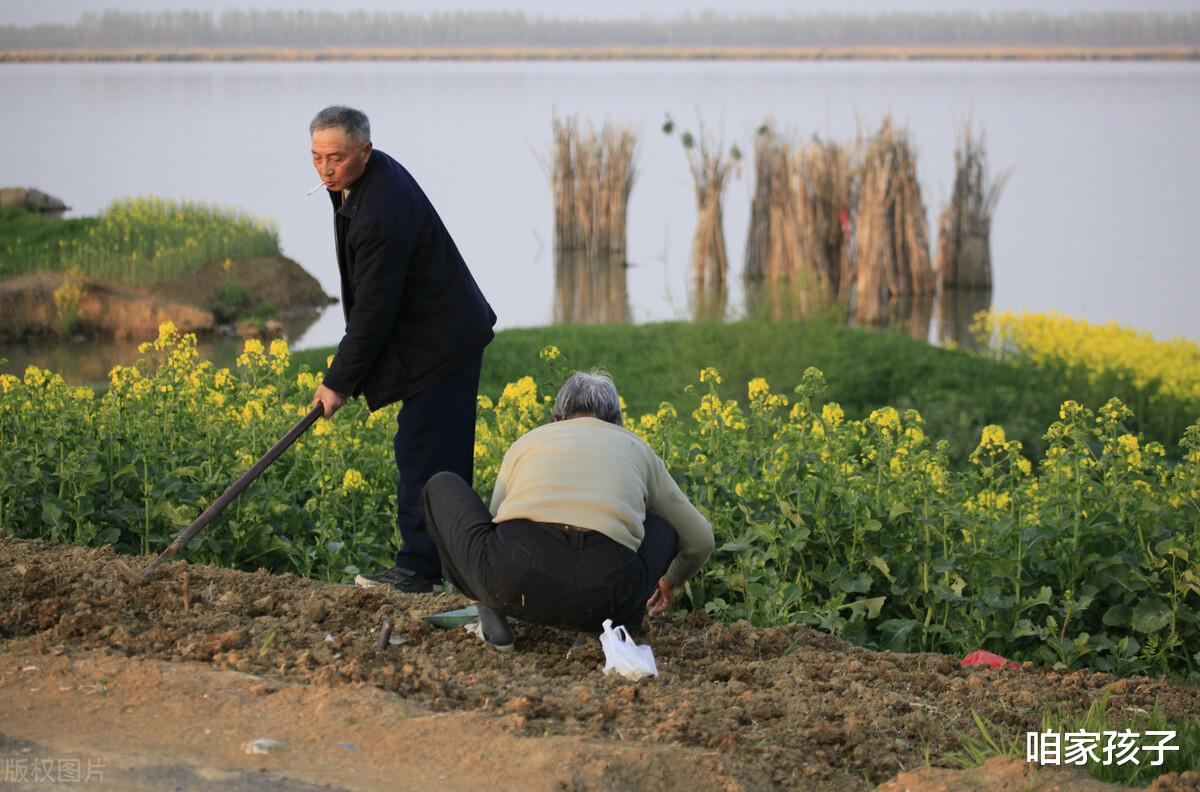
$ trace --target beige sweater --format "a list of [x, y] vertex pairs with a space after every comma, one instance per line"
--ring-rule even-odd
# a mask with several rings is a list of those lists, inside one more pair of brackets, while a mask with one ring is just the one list
[[490, 507], [496, 522], [518, 519], [567, 524], [598, 531], [636, 552], [644, 537], [645, 513], [657, 514], [673, 526], [679, 538], [679, 551], [665, 575], [670, 583], [680, 585], [696, 573], [715, 547], [711, 526], [682, 493], [661, 460], [641, 438], [626, 429], [595, 418], [585, 417], [543, 425], [523, 435], [510, 447], [501, 463]]

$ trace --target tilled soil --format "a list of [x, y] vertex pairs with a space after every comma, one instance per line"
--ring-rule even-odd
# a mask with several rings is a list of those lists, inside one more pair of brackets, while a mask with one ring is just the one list
[[[721, 774], [743, 788], [868, 789], [958, 747], [958, 734], [973, 733], [972, 710], [1009, 735], [1038, 729], [1046, 707], [1081, 712], [1102, 692], [1111, 693], [1110, 711], [1159, 709], [1171, 721], [1200, 712], [1200, 690], [1148, 678], [1123, 679], [1088, 671], [1061, 672], [1043, 668], [960, 669], [955, 658], [932, 654], [898, 654], [865, 650], [804, 627], [755, 628], [745, 623], [719, 624], [701, 614], [656, 620], [639, 640], [653, 646], [660, 676], [633, 683], [601, 673], [605, 658], [597, 640], [572, 650], [573, 634], [529, 625], [517, 625], [517, 651], [510, 656], [496, 652], [462, 629], [438, 629], [420, 617], [467, 604], [459, 597], [361, 589], [284, 575], [251, 574], [175, 561], [142, 582], [136, 573], [149, 558], [118, 557], [109, 548], [95, 549], [0, 537], [0, 648], [67, 656], [97, 649], [164, 661], [194, 661], [288, 682], [330, 687], [353, 683], [390, 692], [429, 712], [469, 712], [497, 723], [517, 737], [575, 736], [589, 740], [674, 745], [697, 749], [721, 764]], [[379, 627], [388, 618], [399, 644], [379, 649]]]

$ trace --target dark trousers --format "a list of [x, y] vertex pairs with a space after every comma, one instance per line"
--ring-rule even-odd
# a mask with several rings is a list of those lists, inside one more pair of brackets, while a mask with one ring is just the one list
[[429, 535], [439, 550], [445, 577], [471, 598], [527, 622], [587, 632], [599, 632], [606, 617], [633, 630], [640, 630], [645, 613], [645, 602], [677, 552], [677, 536], [669, 523], [655, 515], [647, 515], [644, 539], [637, 553], [595, 531], [565, 530], [563, 526], [524, 520], [493, 522], [490, 512], [465, 479], [450, 473], [438, 473], [426, 485], [423, 498]]
[[469, 483], [473, 478], [473, 459], [478, 388], [483, 355], [482, 351], [451, 374], [404, 401], [397, 418], [397, 429], [394, 440], [395, 459], [399, 476], [397, 486], [397, 524], [403, 543], [396, 556], [396, 565], [435, 581], [442, 578], [442, 568], [437, 549], [426, 529], [421, 493], [429, 479], [438, 472], [450, 471]]

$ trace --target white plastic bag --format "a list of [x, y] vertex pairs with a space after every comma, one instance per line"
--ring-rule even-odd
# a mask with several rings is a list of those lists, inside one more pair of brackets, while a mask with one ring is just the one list
[[604, 671], [606, 675], [615, 670], [621, 676], [637, 681], [644, 676], [651, 675], [657, 676], [657, 668], [650, 645], [637, 645], [623, 626], [612, 627], [612, 619], [606, 619], [603, 623], [603, 631], [600, 637], [606, 660]]

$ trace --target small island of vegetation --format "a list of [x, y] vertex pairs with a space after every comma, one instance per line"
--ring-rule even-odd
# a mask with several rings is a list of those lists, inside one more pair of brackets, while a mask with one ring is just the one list
[[278, 317], [319, 308], [332, 301], [312, 276], [281, 253], [274, 224], [236, 209], [150, 197], [115, 200], [98, 215], [60, 220], [15, 206], [0, 211], [0, 340], [19, 340], [48, 335], [141, 338], [167, 318], [191, 331], [210, 332], [223, 326], [236, 327], [245, 335], [259, 331]]

